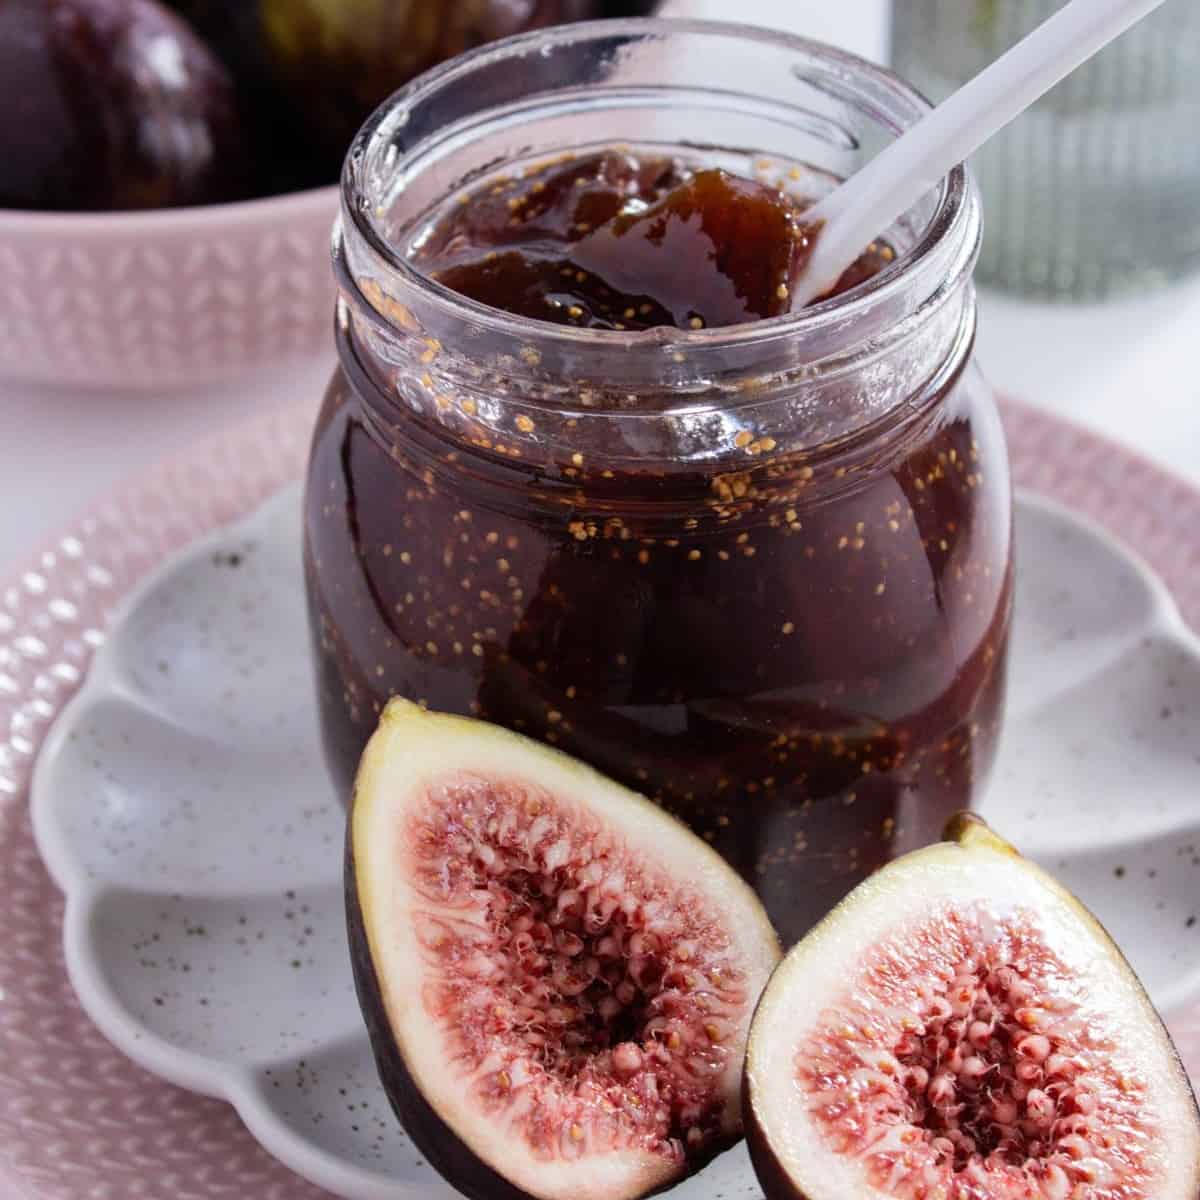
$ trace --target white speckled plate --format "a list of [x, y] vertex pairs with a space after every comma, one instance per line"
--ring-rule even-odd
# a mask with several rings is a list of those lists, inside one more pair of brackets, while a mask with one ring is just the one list
[[[341, 862], [342, 813], [321, 764], [302, 599], [299, 488], [292, 484], [243, 521], [195, 543], [148, 578], [120, 610], [81, 690], [47, 737], [34, 778], [32, 809], [37, 846], [67, 900], [64, 924], [67, 969], [84, 1008], [111, 1041], [147, 1069], [189, 1089], [230, 1100], [260, 1143], [296, 1172], [347, 1198], [452, 1196], [394, 1122], [376, 1079], [353, 994], [342, 923]], [[1175, 1012], [1200, 998], [1200, 822], [1200, 645], [1184, 627], [1163, 585], [1097, 527], [1027, 494], [1018, 504], [1019, 570], [1011, 701], [1001, 760], [984, 810], [1000, 829], [1057, 872], [1109, 925], [1163, 1009]], [[744, 1152], [735, 1150], [674, 1193], [682, 1200], [758, 1195]]]

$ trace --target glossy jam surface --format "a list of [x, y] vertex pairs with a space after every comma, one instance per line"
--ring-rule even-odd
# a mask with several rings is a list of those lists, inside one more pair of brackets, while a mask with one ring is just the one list
[[[419, 246], [413, 259], [433, 278], [462, 295], [521, 316], [584, 328], [634, 331], [660, 326], [696, 329], [740, 324], [789, 312], [789, 288], [811, 255], [814, 233], [803, 223], [803, 202], [776, 187], [714, 167], [693, 168], [677, 160], [609, 151], [561, 161], [555, 159], [498, 180], [449, 210]], [[892, 256], [889, 248], [873, 245], [839, 283], [834, 293], [844, 291], [876, 272]]]
[[[947, 815], [968, 804], [991, 763], [1002, 706], [1010, 601], [1010, 494], [1002, 435], [991, 393], [969, 363], [880, 435], [831, 454], [817, 439], [792, 448], [744, 428], [711, 461], [633, 460], [592, 443], [560, 445], [539, 439], [536, 416], [508, 415], [504, 438], [451, 439], [434, 423], [392, 408], [386, 437], [375, 415], [388, 402], [347, 339], [315, 432], [306, 500], [306, 565], [327, 751], [344, 794], [384, 701], [398, 693], [440, 710], [478, 715], [558, 746], [652, 797], [684, 819], [752, 882], [786, 941], [794, 940], [865, 875], [897, 853], [936, 838]], [[489, 206], [507, 212], [509, 198], [498, 193], [459, 226], [436, 229], [421, 252], [461, 264], [479, 259]], [[662, 319], [714, 319], [713, 292], [704, 281], [683, 308], [662, 289], [621, 283], [619, 304], [644, 294]], [[614, 306], [612, 298], [564, 275], [564, 301]], [[599, 206], [606, 192], [572, 184], [570, 195]], [[480, 396], [507, 386], [498, 373], [472, 385]], [[538, 235], [548, 259], [563, 251], [562, 238]], [[549, 293], [535, 287], [521, 302], [542, 304]], [[645, 195], [647, 212], [664, 197]]]

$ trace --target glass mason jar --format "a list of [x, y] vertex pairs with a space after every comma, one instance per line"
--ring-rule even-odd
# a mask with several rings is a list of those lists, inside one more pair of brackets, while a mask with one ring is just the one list
[[[984, 282], [1042, 299], [1092, 300], [1167, 283], [1200, 266], [1200, 145], [1194, 135], [1200, 116], [1200, 6], [1192, 0], [1171, 0], [1073, 73], [1030, 110], [992, 140], [972, 159], [987, 206], [988, 226], [978, 273]], [[1061, 8], [1060, 0], [906, 0], [894, 6], [893, 57], [894, 68], [936, 102], [943, 99]]]
[[971, 276], [980, 234], [980, 201], [961, 168], [886, 234], [896, 260], [853, 292], [790, 316], [710, 330], [591, 331], [515, 317], [456, 295], [415, 270], [404, 253], [437, 208], [497, 171], [614, 143], [804, 178], [814, 192], [829, 186], [926, 109], [916, 93], [886, 71], [820, 45], [761, 30], [709, 23], [633, 21], [551, 30], [491, 47], [439, 68], [396, 96], [364, 129], [348, 158], [333, 251], [340, 289], [336, 327], [340, 360], [314, 433], [306, 496], [306, 567], [327, 753], [345, 795], [360, 751], [390, 695], [504, 724], [586, 760], [669, 808], [718, 849], [760, 893], [784, 938], [795, 939], [861, 878], [895, 854], [936, 837], [947, 815], [972, 801], [991, 764], [1002, 707], [1011, 599], [1011, 495], [1005, 445], [992, 394], [972, 359], [976, 309]]

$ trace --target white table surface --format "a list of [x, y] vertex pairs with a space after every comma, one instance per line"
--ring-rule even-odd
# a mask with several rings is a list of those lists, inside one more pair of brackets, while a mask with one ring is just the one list
[[[981, 301], [980, 355], [985, 369], [999, 388], [1126, 443], [1200, 485], [1200, 381], [1196, 351], [1200, 336], [1200, 280], [1143, 298], [1114, 305], [1079, 307], [1036, 306], [988, 294]], [[333, 352], [323, 361], [285, 380], [180, 395], [38, 394], [0, 385], [0, 577], [18, 566], [34, 549], [105, 492], [167, 454], [176, 453], [220, 425], [300, 394], [317, 394], [325, 386]], [[707, 16], [736, 15], [739, 19], [788, 27], [880, 60], [886, 56], [888, 0], [737, 0], [682, 0], [676, 5]]]

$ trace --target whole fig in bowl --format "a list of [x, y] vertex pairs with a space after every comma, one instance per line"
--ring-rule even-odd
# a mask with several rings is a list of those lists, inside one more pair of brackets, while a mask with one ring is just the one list
[[259, 187], [271, 191], [333, 183], [355, 132], [372, 111], [392, 93], [420, 73], [464, 51], [507, 36], [567, 22], [606, 17], [646, 16], [658, 0], [414, 0], [170, 0], [226, 62], [235, 77], [245, 120], [258, 148]]
[[230, 76], [218, 60], [183, 21], [153, 0], [0, 0], [0, 208], [51, 211], [108, 211], [198, 205], [239, 198], [246, 191], [248, 161]]

